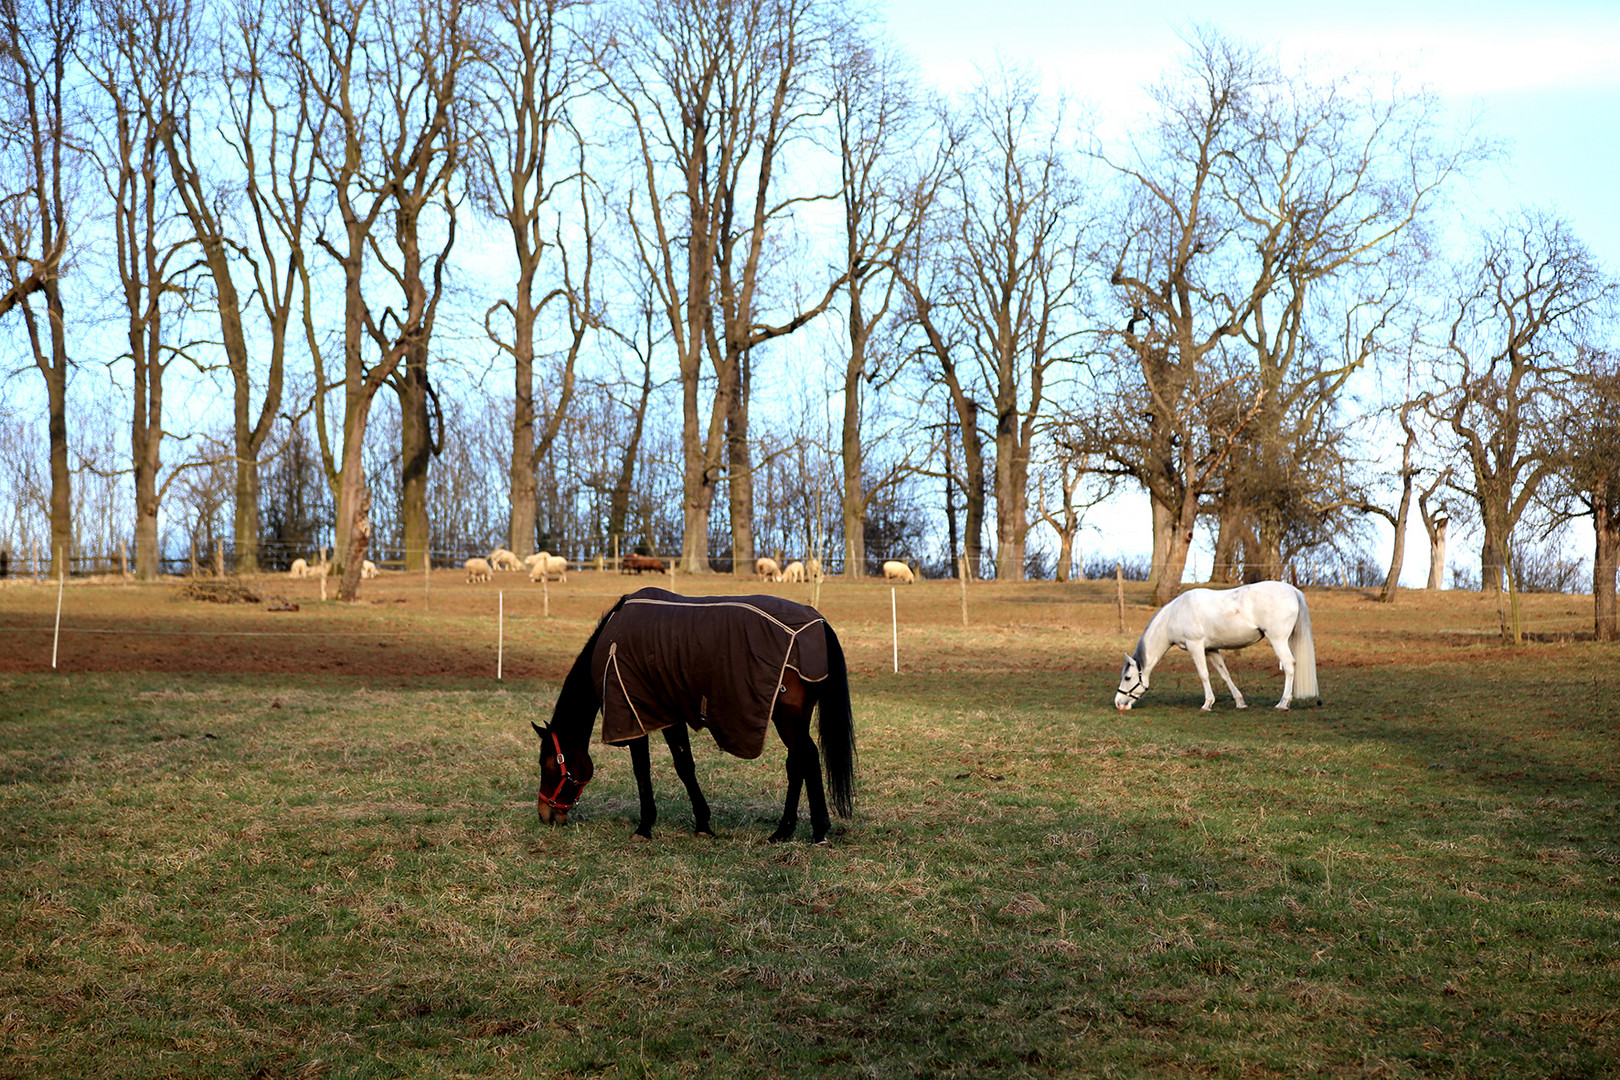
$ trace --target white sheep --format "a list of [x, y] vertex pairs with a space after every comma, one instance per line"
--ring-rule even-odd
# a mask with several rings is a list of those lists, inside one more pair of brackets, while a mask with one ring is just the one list
[[483, 582], [488, 582], [492, 580], [493, 574], [490, 564], [486, 559], [476, 557], [465, 560], [464, 565], [468, 575], [468, 583]]
[[541, 551], [527, 556], [522, 561], [522, 566], [524, 570], [531, 571], [537, 562], [543, 559], [549, 558], [549, 553]]
[[896, 561], [888, 561], [883, 564], [884, 579], [909, 584], [914, 583], [915, 579], [914, 573], [904, 562]]
[[379, 571], [377, 565], [372, 561], [368, 560], [364, 560], [362, 566], [361, 575], [362, 579], [376, 579], [379, 575]]
[[755, 569], [758, 579], [762, 581], [781, 581], [781, 571], [779, 565], [774, 559], [764, 557], [756, 560]]
[[530, 580], [536, 582], [544, 578], [549, 579], [554, 577], [565, 584], [568, 561], [565, 557], [552, 555], [542, 552], [532, 565], [529, 572]]
[[308, 565], [305, 559], [299, 558], [292, 562], [288, 571], [288, 577], [296, 579], [303, 578], [308, 575]]
[[519, 571], [524, 569], [524, 563], [511, 551], [503, 547], [491, 552], [488, 561], [494, 570], [511, 571]]
[[783, 570], [780, 579], [785, 582], [796, 582], [801, 583], [806, 580], [806, 572], [804, 564], [798, 561], [790, 562]]

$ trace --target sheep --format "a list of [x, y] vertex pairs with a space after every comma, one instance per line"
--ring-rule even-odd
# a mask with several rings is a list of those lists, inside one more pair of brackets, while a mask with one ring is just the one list
[[491, 582], [493, 575], [492, 569], [487, 559], [475, 557], [465, 560], [464, 565], [468, 575], [468, 583], [483, 582]]
[[765, 557], [756, 560], [755, 571], [759, 581], [780, 581], [782, 576], [779, 564], [773, 559]]
[[805, 565], [801, 562], [795, 561], [790, 563], [782, 571], [780, 580], [786, 582], [804, 582], [806, 578]]
[[494, 570], [511, 571], [520, 571], [525, 568], [524, 564], [511, 550], [501, 547], [491, 552], [488, 561]]
[[296, 579], [303, 578], [308, 575], [308, 565], [305, 559], [299, 558], [292, 562], [288, 571], [288, 577]]
[[379, 571], [377, 565], [370, 560], [363, 560], [361, 574], [362, 579], [376, 579], [379, 575]]
[[568, 560], [564, 557], [540, 553], [541, 557], [536, 559], [528, 574], [532, 582], [539, 582], [542, 578], [549, 579], [553, 577], [566, 584], [566, 571], [568, 567]]
[[914, 573], [904, 562], [896, 561], [888, 561], [883, 564], [884, 579], [909, 584], [914, 583], [915, 579]]
[[522, 563], [522, 569], [525, 571], [531, 571], [536, 563], [541, 559], [550, 558], [547, 552], [537, 552], [523, 558]]

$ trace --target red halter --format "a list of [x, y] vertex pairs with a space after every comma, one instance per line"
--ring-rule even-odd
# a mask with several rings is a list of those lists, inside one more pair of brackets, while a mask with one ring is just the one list
[[[539, 804], [549, 805], [555, 809], [566, 813], [576, 804], [588, 781], [571, 781], [568, 770], [565, 757], [561, 749], [560, 740], [555, 732], [548, 732], [553, 741], [556, 757], [560, 772], [560, 776], [556, 786], [548, 797], [543, 786], [537, 792], [537, 813]], [[571, 782], [576, 784], [572, 798], [564, 803], [561, 798], [564, 787]]]

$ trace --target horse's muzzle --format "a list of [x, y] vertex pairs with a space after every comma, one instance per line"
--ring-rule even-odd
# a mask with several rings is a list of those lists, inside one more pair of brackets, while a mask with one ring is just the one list
[[537, 799], [537, 809], [539, 820], [542, 824], [559, 825], [566, 825], [568, 817], [568, 810], [556, 807], [541, 799]]

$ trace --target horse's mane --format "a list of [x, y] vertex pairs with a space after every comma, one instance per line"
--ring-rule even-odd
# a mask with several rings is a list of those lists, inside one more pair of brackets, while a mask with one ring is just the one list
[[557, 729], [559, 724], [571, 719], [577, 724], [582, 715], [587, 723], [593, 722], [601, 701], [591, 675], [591, 661], [599, 638], [609, 620], [621, 609], [626, 598], [622, 597], [603, 614], [569, 671], [559, 691], [549, 727]]
[[[1139, 671], [1147, 671], [1149, 663], [1149, 639], [1155, 628], [1165, 619], [1170, 608], [1180, 597], [1180, 595], [1158, 609], [1150, 619], [1139, 637], [1136, 647], [1131, 655]], [[1165, 650], [1160, 650], [1161, 657]]]

